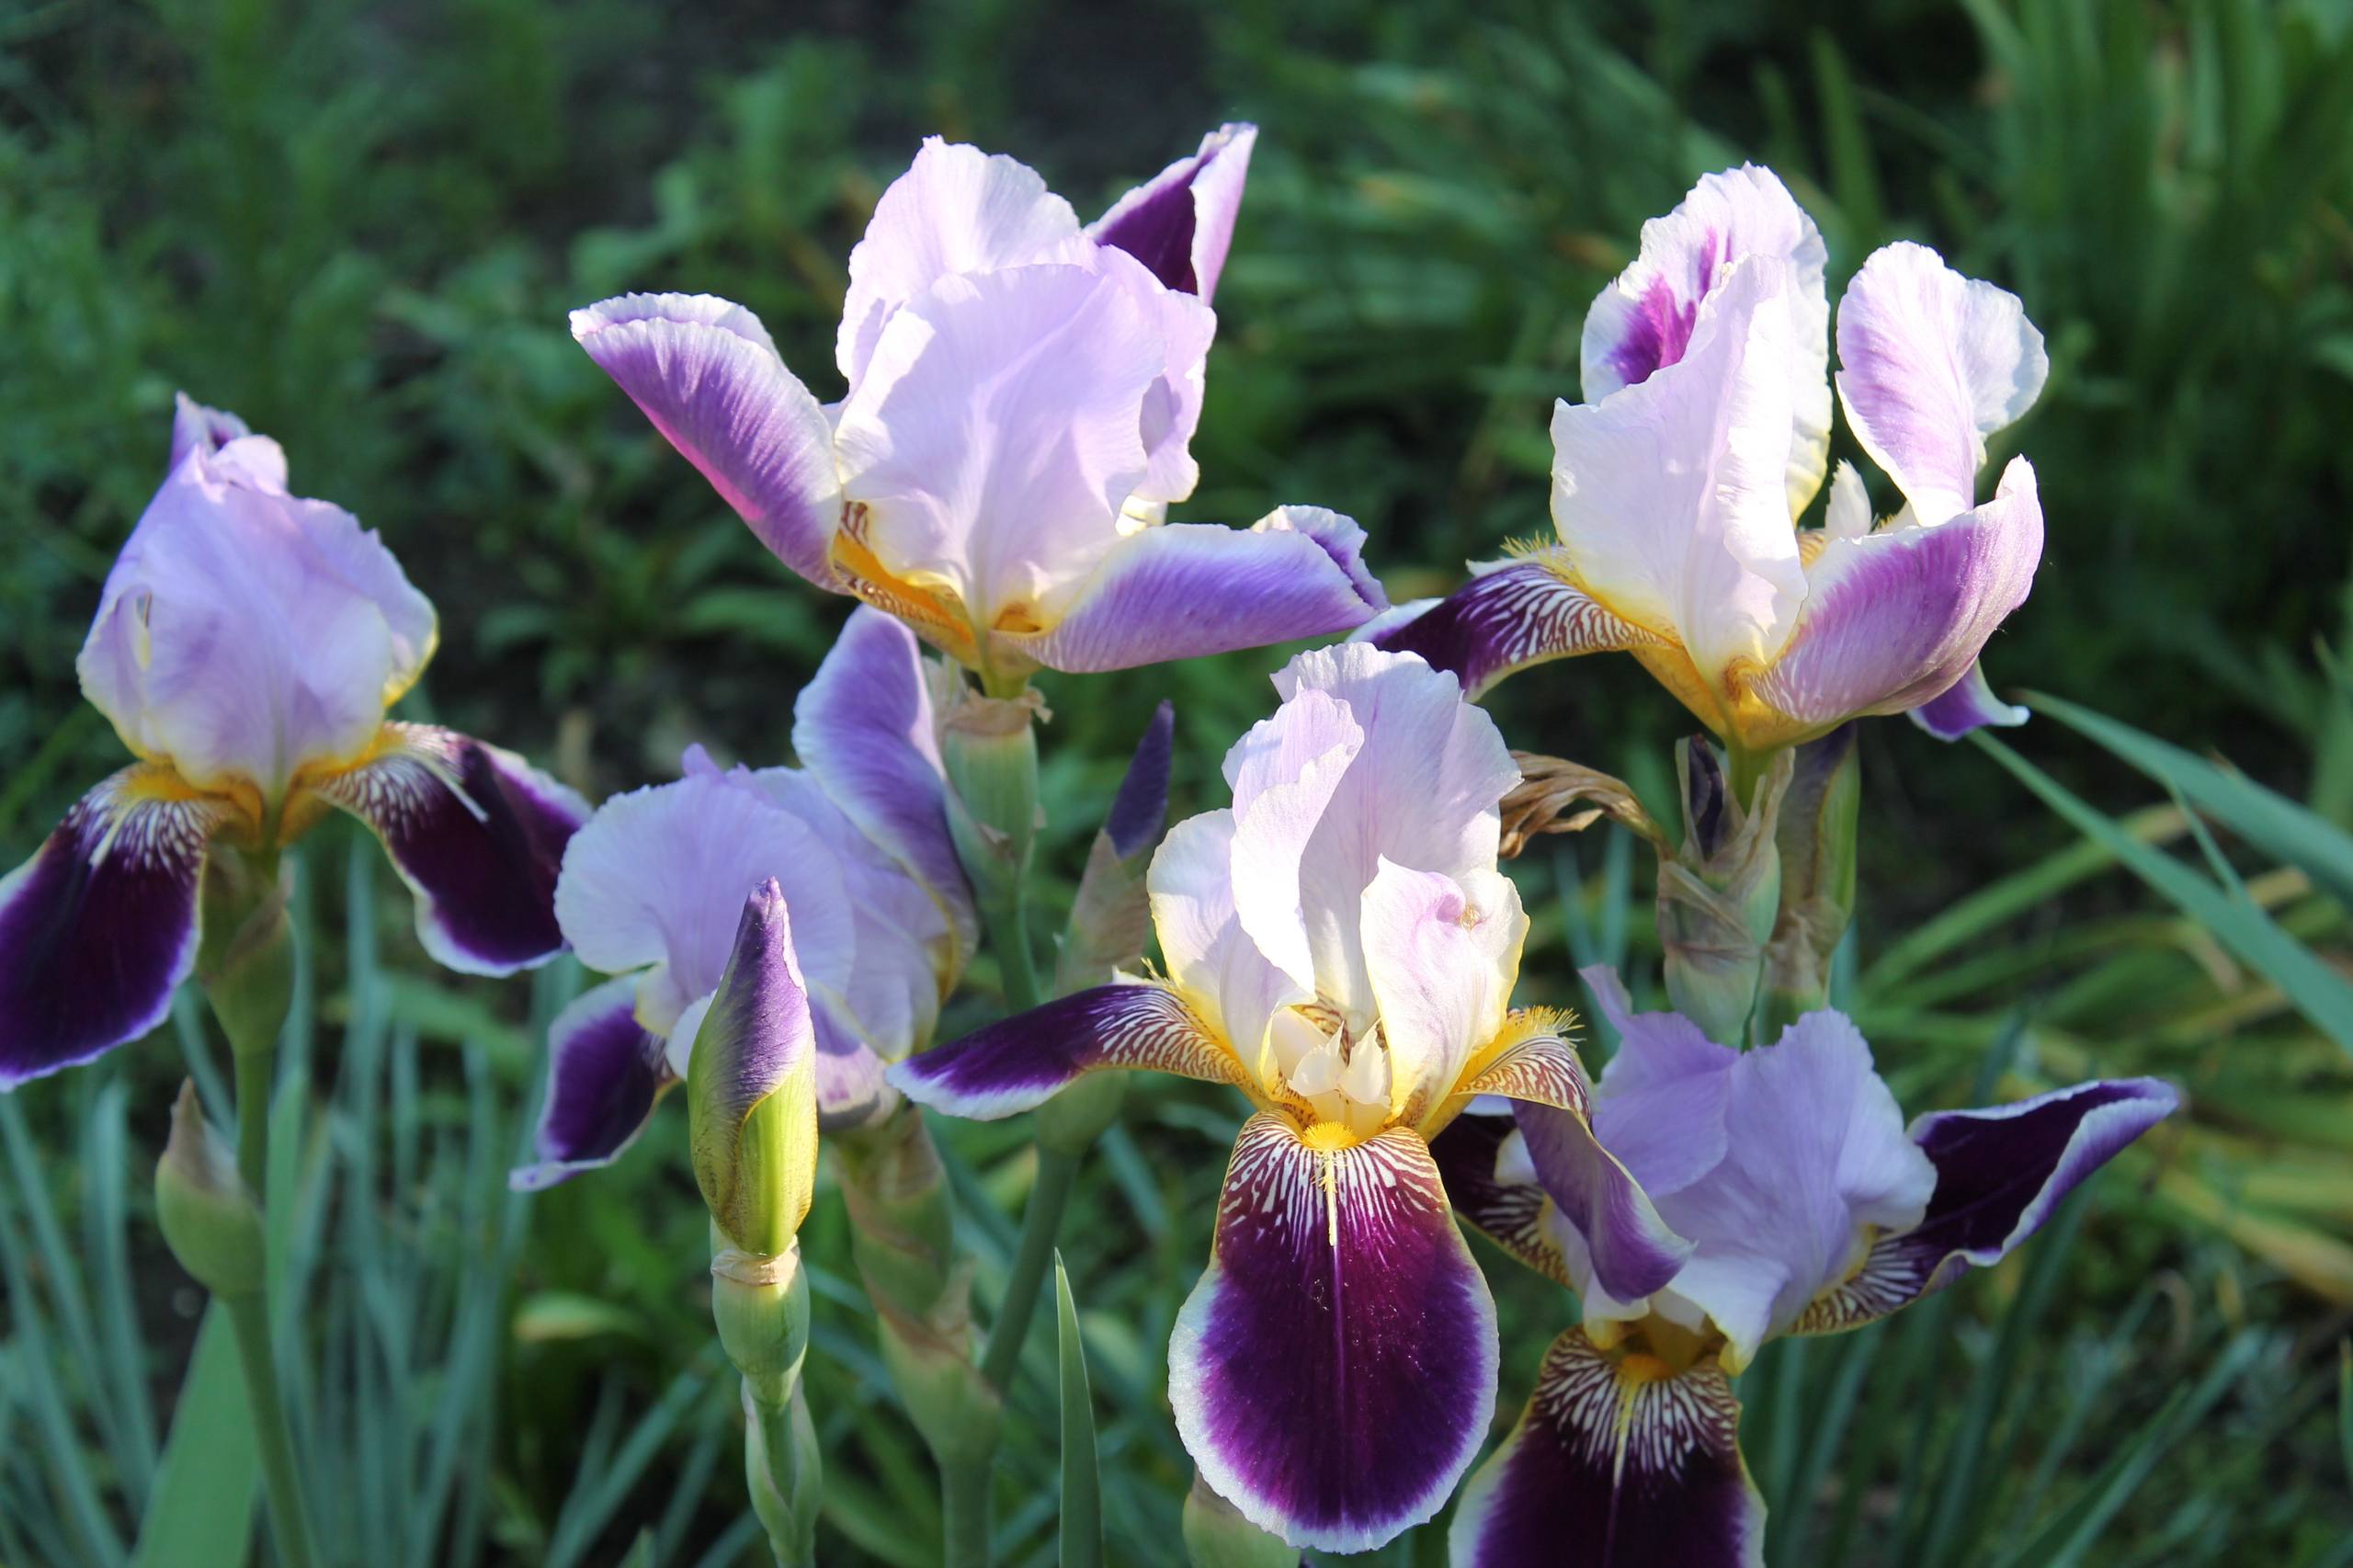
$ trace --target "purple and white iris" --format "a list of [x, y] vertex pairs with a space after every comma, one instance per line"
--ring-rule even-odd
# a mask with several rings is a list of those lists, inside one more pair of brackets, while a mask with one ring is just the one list
[[1283, 704], [1227, 754], [1233, 806], [1180, 823], [1156, 853], [1147, 881], [1167, 978], [1091, 988], [905, 1061], [890, 1076], [911, 1098], [964, 1117], [997, 1118], [1037, 1106], [1083, 1072], [1144, 1067], [1239, 1087], [1254, 1106], [1229, 1165], [1211, 1263], [1179, 1315], [1170, 1350], [1171, 1396], [1179, 1430], [1204, 1479], [1256, 1524], [1301, 1547], [1364, 1551], [1435, 1515], [1475, 1455], [1494, 1410], [1497, 1353], [1492, 1300], [1452, 1219], [1428, 1142], [1478, 1094], [1514, 1097], [1553, 1142], [1609, 1289], [1637, 1298], [1671, 1278], [1686, 1250], [1586, 1127], [1587, 1082], [1554, 1014], [1509, 1008], [1528, 924], [1513, 885], [1496, 871], [1500, 800], [1518, 774], [1493, 722], [1421, 659], [1353, 644], [1300, 655], [1275, 679]]
[[681, 778], [608, 799], [571, 842], [554, 891], [554, 916], [584, 965], [614, 977], [576, 998], [551, 1025], [550, 1079], [534, 1165], [513, 1174], [516, 1186], [537, 1188], [611, 1161], [637, 1136], [664, 1090], [685, 1078], [697, 1030], [725, 971], [747, 895], [772, 879], [793, 911], [792, 941], [814, 1028], [819, 1114], [830, 1129], [862, 1124], [890, 1108], [884, 1065], [929, 1041], [940, 1005], [976, 942], [977, 916], [949, 835], [933, 716], [916, 639], [886, 615], [860, 608], [795, 704], [793, 741], [801, 767], [722, 770], [697, 746], [684, 756]]
[[180, 398], [167, 475], [112, 567], [77, 665], [82, 688], [140, 760], [85, 794], [32, 858], [0, 881], [0, 1089], [89, 1060], [155, 1026], [196, 960], [202, 868], [216, 843], [265, 852], [288, 845], [335, 806], [367, 822], [415, 895], [418, 936], [437, 960], [464, 972], [504, 974], [541, 962], [563, 947], [551, 903], [557, 860], [587, 809], [574, 793], [511, 754], [443, 728], [386, 721], [386, 710], [415, 682], [437, 646], [436, 614], [376, 535], [335, 504], [291, 495], [282, 449], [237, 418]]
[[1954, 272], [1929, 248], [1901, 242], [1872, 254], [1838, 305], [1836, 389], [1850, 431], [1905, 498], [1899, 512], [1876, 525], [1861, 474], [1841, 463], [1818, 527], [1796, 526], [1824, 481], [1832, 415], [1824, 246], [1815, 227], [1770, 171], [1746, 166], [1703, 178], [1672, 214], [1645, 224], [1638, 259], [1592, 303], [1583, 334], [1584, 404], [1558, 403], [1553, 419], [1555, 543], [1474, 569], [1474, 580], [1444, 601], [1396, 610], [1371, 635], [1459, 673], [1475, 694], [1514, 670], [1551, 658], [1608, 650], [1630, 651], [1719, 738], [1754, 751], [1813, 738], [1855, 717], [1906, 711], [1943, 738], [2025, 716], [1994, 699], [1976, 665], [1984, 643], [2029, 593], [2044, 537], [2032, 469], [2021, 456], [2005, 468], [1989, 501], [1976, 499], [1989, 437], [2026, 414], [2048, 375], [2042, 339], [2013, 294]]
[[2089, 1082], [2007, 1106], [1921, 1116], [1907, 1128], [1856, 1026], [1834, 1010], [1806, 1014], [1771, 1045], [1742, 1053], [1716, 1044], [1678, 1014], [1632, 1014], [1614, 974], [1593, 969], [1586, 976], [1624, 1041], [1593, 1096], [1593, 1129], [1693, 1250], [1662, 1287], [1629, 1296], [1598, 1270], [1576, 1180], [1560, 1181], [1549, 1130], [1488, 1115], [1461, 1118], [1438, 1141], [1436, 1154], [1458, 1209], [1510, 1252], [1579, 1292], [1585, 1319], [1551, 1346], [1521, 1423], [1466, 1488], [1451, 1533], [1456, 1568], [1623, 1568], [1663, 1562], [1704, 1568], [1761, 1563], [1764, 1507], [1740, 1457], [1733, 1378], [1770, 1337], [1843, 1331], [1880, 1318], [2006, 1255], [2039, 1228], [2074, 1187], [2178, 1104], [2175, 1090], [2151, 1078]]
[[989, 677], [1016, 684], [1035, 668], [1102, 671], [1350, 630], [1387, 605], [1360, 559], [1362, 530], [1319, 507], [1282, 507], [1247, 530], [1161, 520], [1199, 478], [1188, 447], [1199, 417], [1215, 317], [1209, 303], [1230, 242], [1256, 128], [1231, 124], [1088, 226], [1024, 164], [932, 138], [882, 199], [852, 256], [835, 358], [847, 394], [824, 406], [784, 364], [761, 324], [745, 308], [710, 296], [628, 295], [573, 312], [574, 335], [790, 568], [822, 588], [854, 595], [901, 618], [934, 645]]

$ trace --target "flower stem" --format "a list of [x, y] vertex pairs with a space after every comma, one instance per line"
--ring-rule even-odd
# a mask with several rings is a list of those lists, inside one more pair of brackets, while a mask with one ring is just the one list
[[990, 1491], [994, 1464], [985, 1463], [957, 1465], [943, 1468], [943, 1560], [945, 1568], [987, 1568], [991, 1561], [990, 1523]]
[[256, 1291], [223, 1299], [237, 1339], [277, 1552], [283, 1568], [310, 1568], [316, 1557], [273, 1357], [265, 1291]]
[[1033, 949], [1029, 941], [1026, 885], [1017, 881], [1006, 896], [992, 901], [986, 915], [986, 929], [990, 946], [997, 960], [1009, 1013], [1024, 1012], [1038, 1006], [1042, 998]]
[[266, 1189], [268, 1124], [274, 1073], [275, 1051], [267, 1045], [256, 1049], [234, 1049], [237, 1160], [238, 1173], [259, 1203]]
[[1051, 1263], [1060, 1224], [1074, 1186], [1079, 1160], [1075, 1153], [1040, 1144], [1036, 1181], [1026, 1205], [1018, 1247], [982, 1364], [983, 1376], [1001, 1393], [1007, 1389], [1017, 1364], [1046, 1272]]

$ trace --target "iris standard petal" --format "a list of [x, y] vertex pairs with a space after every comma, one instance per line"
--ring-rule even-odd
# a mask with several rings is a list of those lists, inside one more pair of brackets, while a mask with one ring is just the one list
[[1067, 201], [1049, 191], [1039, 174], [1011, 157], [933, 137], [926, 139], [909, 168], [882, 193], [863, 237], [848, 256], [848, 282], [835, 350], [843, 379], [853, 388], [861, 381], [889, 321], [898, 309], [945, 276], [985, 272], [1046, 261], [1081, 261], [1090, 248]]
[[1798, 1333], [1829, 1333], [1870, 1322], [1955, 1280], [1968, 1267], [1995, 1264], [2039, 1229], [2065, 1197], [2123, 1147], [2179, 1107], [2177, 1092], [2158, 1079], [2086, 1082], [2007, 1106], [1926, 1115], [1915, 1119], [1909, 1131], [1935, 1171], [1935, 1189], [1917, 1225], [1879, 1238], [1855, 1271], [1821, 1294], [1794, 1327]]
[[741, 517], [766, 546], [797, 574], [820, 587], [840, 590], [828, 556], [844, 512], [828, 422], [814, 397], [784, 365], [757, 318], [739, 305], [709, 295], [631, 294], [571, 312], [572, 335]]
[[1751, 254], [1777, 257], [1788, 265], [1792, 283], [1782, 301], [1791, 321], [1786, 369], [1798, 426], [1790, 455], [1787, 486], [1790, 513], [1800, 513], [1822, 482], [1831, 420], [1831, 397], [1827, 375], [1829, 311], [1824, 278], [1827, 253], [1817, 228], [1770, 170], [1750, 165], [1702, 177], [1671, 214], [1644, 222], [1637, 260], [1597, 297], [1586, 319], [1581, 350], [1584, 400], [1594, 403], [1680, 360], [1691, 341], [1702, 304], [1738, 260]]
[[2021, 417], [2041, 391], [2049, 370], [2043, 341], [2016, 296], [1989, 283], [1962, 278], [1928, 247], [1906, 242], [1882, 247], [1865, 261], [1841, 300], [1837, 322], [1839, 396], [1864, 450], [1895, 480], [1923, 521], [1937, 524], [1973, 506], [1977, 473], [1986, 459], [1985, 437]]
[[549, 1079], [535, 1142], [536, 1164], [511, 1171], [508, 1185], [517, 1191], [549, 1187], [574, 1174], [610, 1164], [638, 1137], [663, 1092], [674, 1082], [665, 1061], [662, 1040], [645, 1030], [635, 1017], [636, 977], [623, 976], [591, 988], [563, 1009], [549, 1028]]
[[1067, 1083], [1087, 1072], [1113, 1068], [1160, 1071], [1210, 1082], [1237, 1084], [1242, 1080], [1242, 1066], [1175, 992], [1153, 983], [1119, 983], [1092, 988], [1024, 1012], [899, 1062], [889, 1070], [888, 1082], [914, 1100], [966, 1119], [996, 1119], [1039, 1106]]
[[1040, 634], [1002, 636], [1004, 644], [1037, 664], [1073, 674], [1100, 672], [1341, 632], [1358, 626], [1384, 607], [1387, 600], [1361, 561], [1362, 530], [1347, 518], [1320, 508], [1286, 506], [1245, 530], [1209, 523], [1148, 526], [1116, 542], [1074, 595], [1061, 619]]
[[435, 612], [376, 536], [338, 506], [286, 494], [282, 454], [267, 437], [244, 436], [209, 453], [195, 447], [158, 491], [109, 574], [98, 611], [76, 663], [84, 692], [139, 756], [169, 763], [194, 788], [213, 792], [245, 787], [276, 802], [301, 770], [350, 761], [369, 746], [386, 709], [414, 680], [435, 647]]
[[1362, 941], [1390, 1066], [1393, 1115], [1408, 1126], [1418, 1126], [1455, 1094], [1473, 1054], [1502, 1030], [1529, 925], [1516, 886], [1495, 871], [1471, 871], [1458, 878], [1412, 869], [1383, 858], [1361, 901]]
[[0, 1090], [80, 1062], [144, 1034], [167, 1014], [173, 993], [193, 966], [199, 934], [199, 888], [210, 838], [235, 812], [226, 801], [192, 793], [164, 768], [141, 764], [111, 777], [78, 801], [32, 858], [0, 881]]
[[862, 607], [852, 613], [818, 670], [793, 703], [793, 750], [835, 805], [914, 876], [940, 904], [955, 933], [958, 955], [969, 955], [978, 944], [977, 915], [949, 828], [943, 772], [919, 643], [904, 625], [879, 610]]
[[1987, 640], [2029, 593], [2042, 548], [2043, 526], [2032, 468], [2020, 457], [2007, 467], [1993, 501], [1938, 525], [1898, 525], [1862, 537], [1828, 539], [1809, 568], [1806, 599], [1783, 655], [1749, 683], [1740, 722], [1752, 740], [1772, 744], [1813, 735], [1852, 717], [1903, 711], [1934, 700], [1968, 676]]
[[199, 450], [209, 457], [228, 443], [253, 434], [244, 420], [233, 413], [199, 404], [184, 392], [176, 393], [174, 424], [167, 469], [176, 470], [189, 452]]
[[1427, 1144], [1402, 1128], [1345, 1149], [1312, 1146], [1285, 1117], [1262, 1112], [1244, 1126], [1225, 1182], [1211, 1263], [1179, 1313], [1169, 1353], [1170, 1396], [1179, 1434], [1207, 1483], [1251, 1520], [1293, 1545], [1343, 1552], [1372, 1549], [1436, 1514], [1475, 1456], [1494, 1412], [1497, 1356], [1493, 1300], [1452, 1219]]
[[1211, 1032], [1229, 1043], [1245, 1066], [1256, 1072], [1271, 1017], [1283, 1006], [1313, 1000], [1314, 992], [1290, 978], [1262, 951], [1242, 926], [1234, 903], [1235, 816], [1229, 809], [1188, 818], [1169, 830], [1148, 869], [1146, 883], [1154, 924], [1170, 979]]
[[866, 371], [842, 405], [835, 433], [844, 494], [864, 509], [860, 536], [884, 571], [907, 583], [953, 592], [977, 632], [1050, 627], [1122, 536], [1120, 510], [1150, 467], [1143, 424], [1147, 392], [1166, 369], [1166, 347], [1157, 312], [1113, 276], [1074, 265], [1042, 265], [940, 279], [892, 314]]
[[1256, 134], [1255, 124], [1223, 124], [1205, 137], [1195, 154], [1175, 162], [1151, 180], [1126, 192], [1086, 232], [1097, 244], [1118, 247], [1139, 259], [1166, 287], [1211, 300], [1228, 253]]
[[[1284, 700], [1274, 716], [1255, 724], [1229, 752], [1225, 763], [1234, 801], [1229, 882], [1235, 915], [1248, 937], [1304, 996], [1315, 996], [1322, 980], [1345, 977], [1347, 968], [1320, 961], [1313, 935], [1335, 936], [1333, 921], [1346, 920], [1345, 937], [1354, 937], [1358, 909], [1307, 911], [1302, 885], [1307, 849], [1367, 737], [1346, 704], [1324, 691], [1311, 690]], [[1363, 988], [1360, 1010], [1368, 1020], [1374, 1016], [1369, 984]], [[1345, 1006], [1347, 997], [1326, 996]]]
[[1943, 693], [1908, 710], [1914, 723], [1940, 739], [1953, 741], [1978, 728], [1988, 726], [2014, 727], [2024, 723], [2030, 715], [2026, 708], [2000, 701], [1988, 684], [1980, 663], [1972, 661], [1966, 675]]
[[1552, 547], [1524, 558], [1474, 565], [1470, 582], [1414, 617], [1393, 620], [1367, 640], [1384, 650], [1419, 654], [1435, 668], [1456, 674], [1469, 697], [1477, 698], [1507, 675], [1553, 658], [1658, 643], [1663, 639], [1611, 613], [1569, 579], [1566, 552]]
[[1708, 1358], [1677, 1374], [1651, 1355], [1624, 1348], [1604, 1351], [1574, 1328], [1559, 1337], [1545, 1356], [1532, 1396], [1512, 1435], [1465, 1487], [1449, 1532], [1450, 1563], [1461, 1568], [1763, 1568], [1765, 1507], [1738, 1449], [1739, 1403], [1722, 1369]]
[[1612, 612], [1686, 648], [1705, 679], [1713, 684], [1738, 663], [1766, 663], [1779, 653], [1804, 596], [1804, 579], [1787, 499], [1786, 475], [1796, 428], [1789, 364], [1793, 348], [1788, 295], [1794, 286], [1785, 262], [1754, 255], [1733, 264], [1711, 293], [1682, 359], [1594, 404], [1557, 404], [1553, 419], [1553, 519], [1578, 585]]
[[388, 722], [371, 754], [356, 767], [320, 778], [312, 786], [319, 795], [364, 821], [378, 835], [415, 899], [416, 929], [422, 945], [438, 962], [462, 972], [502, 975], [543, 962], [565, 945], [554, 908], [557, 880], [568, 843], [589, 816], [587, 804], [574, 791], [514, 755], [444, 728]]

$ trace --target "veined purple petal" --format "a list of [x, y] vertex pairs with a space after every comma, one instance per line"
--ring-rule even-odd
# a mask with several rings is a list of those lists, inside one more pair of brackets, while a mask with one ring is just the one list
[[198, 893], [209, 840], [235, 812], [225, 800], [191, 795], [165, 769], [142, 764], [119, 772], [81, 798], [31, 858], [0, 881], [0, 1090], [88, 1060], [145, 1033], [166, 1015], [174, 990], [193, 966], [199, 934]]
[[398, 722], [386, 724], [376, 751], [362, 764], [316, 781], [316, 793], [362, 820], [382, 839], [396, 869], [415, 896], [417, 934], [428, 954], [460, 972], [499, 975], [536, 966], [565, 945], [554, 914], [554, 890], [565, 846], [590, 810], [574, 791], [514, 755], [444, 728]]
[[830, 426], [815, 399], [784, 365], [757, 319], [741, 306], [707, 295], [621, 295], [572, 313], [572, 335], [744, 519], [766, 546], [796, 573], [820, 587], [841, 592], [827, 555], [843, 514]]
[[1262, 1112], [1244, 1126], [1225, 1183], [1212, 1261], [1180, 1312], [1170, 1347], [1170, 1396], [1179, 1433], [1206, 1482], [1252, 1521], [1294, 1545], [1339, 1551], [1367, 1551], [1434, 1517], [1476, 1454], [1494, 1412], [1497, 1357], [1493, 1301], [1449, 1214], [1437, 1167], [1421, 1138], [1401, 1128], [1344, 1150], [1312, 1147], [1285, 1117]]
[[2030, 715], [2026, 708], [2002, 702], [1994, 693], [1984, 674], [1981, 663], [1972, 662], [1967, 674], [1942, 694], [1908, 710], [1913, 722], [1941, 740], [1953, 741], [1982, 726], [2014, 727], [2025, 723]]
[[1671, 1376], [1665, 1363], [1639, 1351], [1600, 1351], [1576, 1328], [1556, 1339], [1542, 1363], [1536, 1389], [1516, 1430], [1466, 1486], [1449, 1536], [1455, 1568], [1762, 1568], [1765, 1509], [1738, 1449], [1739, 1405], [1726, 1375], [1711, 1358]]
[[794, 751], [836, 806], [921, 882], [941, 906], [956, 934], [959, 959], [972, 952], [978, 942], [978, 915], [949, 829], [943, 773], [918, 642], [904, 624], [879, 610], [862, 607], [853, 612], [814, 676], [794, 701], [792, 736]]
[[1461, 1218], [1533, 1269], [1573, 1289], [1577, 1285], [1563, 1252], [1552, 1204], [1540, 1183], [1499, 1170], [1500, 1156], [1518, 1130], [1513, 1115], [1491, 1115], [1471, 1110], [1457, 1118], [1432, 1141], [1431, 1149], [1449, 1199]]
[[1468, 583], [1416, 617], [1394, 623], [1369, 639], [1376, 647], [1422, 655], [1433, 667], [1457, 674], [1468, 695], [1475, 699], [1506, 676], [1550, 659], [1658, 642], [1661, 639], [1609, 612], [1568, 579], [1558, 549], [1479, 569]]
[[1227, 255], [1257, 130], [1248, 123], [1227, 123], [1206, 136], [1195, 154], [1169, 165], [1159, 176], [1122, 195], [1086, 232], [1099, 244], [1117, 246], [1141, 260], [1166, 287], [1211, 299]]
[[888, 1082], [915, 1101], [968, 1119], [995, 1119], [1034, 1108], [1084, 1072], [1110, 1068], [1154, 1070], [1216, 1083], [1239, 1083], [1243, 1070], [1231, 1052], [1208, 1033], [1181, 997], [1162, 986], [1138, 983], [1100, 986], [1058, 999], [896, 1063], [889, 1070]]
[[1045, 633], [999, 639], [1039, 665], [1070, 673], [1102, 672], [1346, 631], [1384, 608], [1387, 600], [1360, 561], [1362, 532], [1353, 522], [1321, 508], [1285, 506], [1245, 531], [1210, 523], [1147, 527], [1117, 543], [1081, 588], [1067, 614]]
[[2178, 1094], [2159, 1079], [2086, 1082], [2007, 1106], [1926, 1115], [1915, 1120], [1909, 1133], [1935, 1166], [1936, 1185], [1926, 1213], [1916, 1227], [1878, 1239], [1858, 1272], [1818, 1297], [1792, 1331], [1831, 1333], [1874, 1320], [1951, 1282], [1970, 1267], [1995, 1264], [2039, 1229], [2065, 1197], [2123, 1147], [2178, 1107]]
[[1987, 639], [2029, 594], [2043, 542], [2043, 524], [2032, 471], [2023, 458], [2012, 460], [1992, 502], [1940, 524], [1898, 526], [1859, 538], [1829, 540], [1807, 571], [1807, 595], [1788, 644], [1779, 660], [1755, 679], [1750, 692], [1802, 733], [1817, 732], [1853, 717], [1903, 711], [1936, 699], [1967, 677]]
[[548, 1086], [535, 1143], [538, 1163], [510, 1172], [509, 1186], [517, 1190], [540, 1190], [581, 1171], [608, 1165], [637, 1138], [663, 1092], [674, 1082], [665, 1062], [663, 1041], [646, 1031], [634, 1017], [637, 977], [628, 975], [593, 987], [562, 1010], [550, 1027]]
[[253, 434], [246, 423], [233, 413], [201, 405], [182, 392], [176, 393], [168, 469], [176, 471], [189, 452], [198, 449], [210, 457], [228, 443]]

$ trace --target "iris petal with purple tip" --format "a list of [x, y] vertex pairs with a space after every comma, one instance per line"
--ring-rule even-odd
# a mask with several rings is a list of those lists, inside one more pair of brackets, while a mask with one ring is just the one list
[[1208, 134], [1195, 154], [1172, 164], [1158, 176], [1124, 195], [1086, 231], [1099, 244], [1115, 245], [1138, 258], [1166, 287], [1211, 300], [1228, 253], [1257, 130], [1247, 123], [1229, 123]]
[[2003, 702], [1993, 691], [1979, 664], [1972, 663], [1967, 674], [1941, 695], [1909, 710], [1915, 723], [1941, 740], [1954, 740], [1978, 728], [1989, 726], [2014, 727], [2024, 723], [2029, 715], [2026, 708]]
[[995, 1119], [1035, 1108], [1073, 1079], [1097, 1069], [1156, 1070], [1211, 1082], [1240, 1083], [1240, 1065], [1176, 993], [1154, 984], [1122, 984], [1095, 987], [1051, 1002], [909, 1058], [890, 1069], [890, 1081], [911, 1097], [952, 1115], [972, 1119]]
[[381, 837], [396, 868], [415, 896], [417, 934], [428, 952], [446, 966], [463, 972], [502, 975], [541, 962], [564, 947], [552, 905], [557, 874], [567, 842], [590, 813], [577, 794], [513, 755], [448, 730], [415, 724], [386, 724], [381, 747], [367, 763], [320, 781], [318, 793], [367, 823]]
[[1608, 611], [1572, 581], [1558, 565], [1558, 550], [1478, 569], [1469, 585], [1415, 616], [1391, 624], [1368, 640], [1388, 651], [1421, 654], [1433, 667], [1456, 674], [1474, 699], [1504, 676], [1551, 659], [1658, 642], [1662, 640]]
[[1579, 1329], [1557, 1338], [1541, 1365], [1536, 1389], [1514, 1433], [1466, 1486], [1450, 1530], [1451, 1563], [1461, 1568], [1762, 1568], [1765, 1509], [1738, 1448], [1739, 1405], [1723, 1369], [1708, 1360], [1668, 1377], [1664, 1364], [1643, 1354], [1597, 1348]]
[[199, 891], [209, 839], [234, 813], [226, 801], [188, 794], [162, 768], [142, 765], [117, 773], [80, 801], [29, 860], [0, 881], [0, 1089], [86, 1061], [153, 1028], [168, 1012], [173, 992], [193, 965], [199, 934]]
[[1404, 1128], [1340, 1150], [1310, 1145], [1286, 1117], [1261, 1112], [1245, 1127], [1226, 1178], [1211, 1265], [1180, 1312], [1170, 1352], [1170, 1395], [1179, 1432], [1207, 1482], [1254, 1523], [1295, 1545], [1338, 1551], [1367, 1550], [1434, 1516], [1476, 1454], [1493, 1414], [1497, 1369], [1493, 1301], [1453, 1221], [1427, 1145]]
[[592, 988], [560, 1012], [549, 1029], [549, 1081], [535, 1144], [539, 1164], [510, 1172], [509, 1184], [516, 1190], [539, 1190], [584, 1170], [601, 1167], [619, 1156], [640, 1133], [662, 1094], [672, 1084], [660, 1039], [645, 1030], [635, 1017], [636, 979], [626, 976]]

